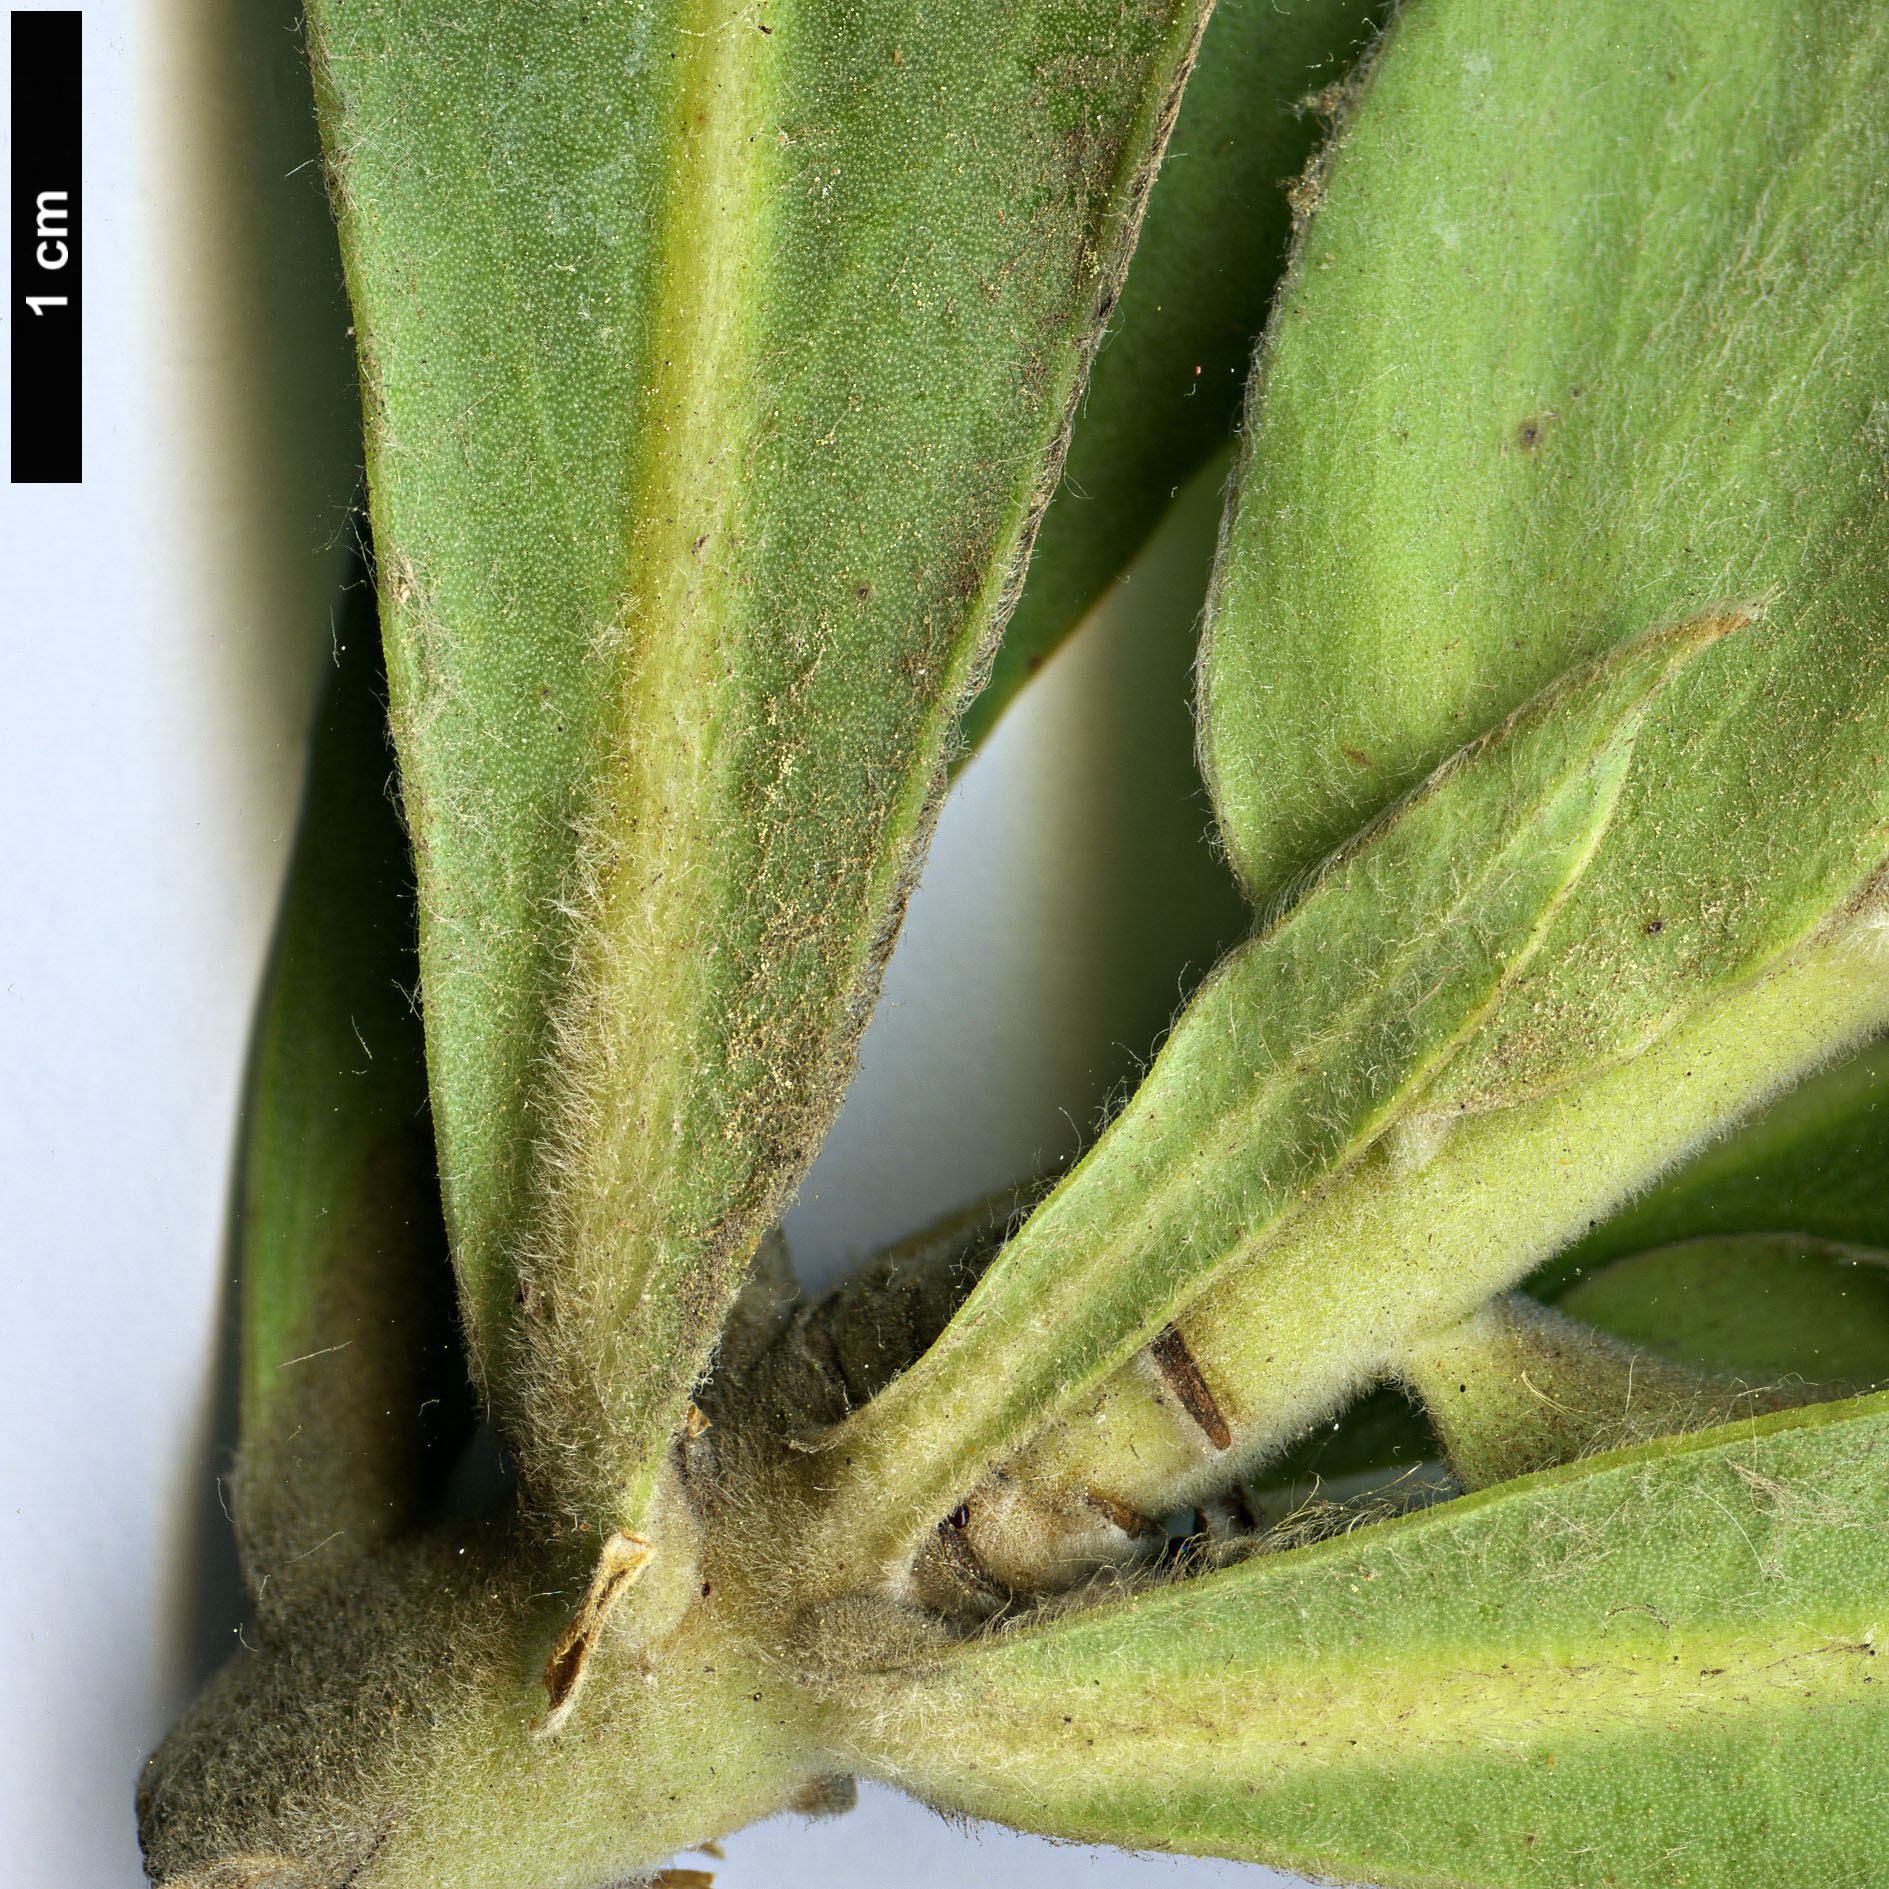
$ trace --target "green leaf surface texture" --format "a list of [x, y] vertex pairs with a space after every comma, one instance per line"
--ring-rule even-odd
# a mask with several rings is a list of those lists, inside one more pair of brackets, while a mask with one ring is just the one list
[[1383, 8], [1363, 0], [1218, 0], [1199, 52], [1127, 277], [1085, 391], [1058, 492], [1042, 521], [1025, 586], [985, 686], [963, 718], [967, 751], [980, 744], [1016, 695], [1140, 549], [1185, 483], [1231, 443], [1252, 355], [1285, 263], [1291, 226], [1290, 190], [1320, 135], [1319, 115], [1302, 101], [1337, 86], [1371, 38]]
[[1876, 1649], [1884, 1618], [1889, 1494], [1889, 1399], [1870, 1397], [1650, 1444], [1526, 1479], [1407, 1518], [979, 1640], [837, 1688], [851, 1708], [861, 1762], [943, 1808], [1082, 1841], [1220, 1855], [1409, 1889], [1547, 1889], [1682, 1884], [1694, 1889], [1880, 1883], [1889, 1703]]
[[1871, 874], [1889, 831], [1884, 587], [1889, 586], [1889, 120], [1889, 9], [1881, 5], [1442, 0], [1403, 15], [1326, 170], [1323, 200], [1292, 271], [1253, 392], [1210, 618], [1203, 749], [1230, 854], [1255, 898], [1267, 898], [1460, 743], [1569, 663], [1661, 622], [1733, 604], [1758, 611], [1757, 626], [1701, 664], [1647, 746], [1605, 845], [1489, 1036], [1454, 1066], [1439, 1096], [1481, 1104], [1519, 1096], [1645, 1044], [1700, 994], [1790, 947]]
[[1790, 1232], [1858, 1246], [1889, 1248], [1889, 1105], [1889, 1043], [1877, 1042], [1792, 1089], [1741, 1129], [1704, 1150], [1566, 1248], [1526, 1282], [1530, 1294], [1552, 1301], [1584, 1273], [1638, 1252], [1714, 1235], [1735, 1236], [1758, 1231]]
[[336, 664], [317, 724], [307, 801], [257, 1031], [250, 1081], [239, 1197], [241, 1373], [236, 1512], [251, 1582], [263, 1606], [285, 1601], [298, 1574], [324, 1575], [332, 1561], [365, 1553], [421, 1516], [445, 1454], [461, 1441], [470, 1414], [433, 1160], [421, 1025], [414, 1004], [413, 884], [407, 849], [388, 790], [394, 762], [386, 734], [374, 593], [364, 567], [336, 610]]
[[1682, 1365], [1760, 1382], [1848, 1383], [1853, 1390], [1889, 1382], [1889, 1254], [1786, 1232], [1700, 1238], [1621, 1259], [1579, 1280], [1557, 1302], [1560, 1311]]
[[1571, 676], [1440, 768], [1427, 784], [1331, 860], [1297, 906], [1231, 956], [1197, 993], [1129, 1107], [991, 1266], [927, 1356], [838, 1431], [829, 1451], [855, 1475], [890, 1477], [893, 1461], [907, 1464], [884, 1524], [894, 1536], [948, 1509], [981, 1466], [1022, 1443], [1045, 1414], [1129, 1359], [1220, 1272], [1251, 1252], [1308, 1193], [1382, 1134], [1481, 1023], [1528, 956], [1605, 833], [1644, 719], [1661, 690], [1723, 632], [1713, 621], [1663, 631]]
[[474, 1360], [508, 1418], [528, 1481], [587, 1518], [631, 1521], [753, 1249], [830, 1122], [934, 812], [958, 716], [1013, 598], [1093, 341], [1107, 315], [1204, 13], [1188, 0], [1105, 6], [874, 3], [845, 11], [780, 3], [457, 5], [324, 0], [311, 16], [318, 87], [360, 338], [395, 731], [418, 867], [428, 1053], [447, 1207]]

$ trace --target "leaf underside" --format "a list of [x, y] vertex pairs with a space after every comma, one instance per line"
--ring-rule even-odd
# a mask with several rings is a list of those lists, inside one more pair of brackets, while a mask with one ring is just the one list
[[1889, 12], [1879, 4], [1451, 4], [1412, 8], [1325, 170], [1322, 202], [1290, 277], [1249, 402], [1233, 517], [1216, 579], [1205, 665], [1203, 750], [1229, 852], [1255, 899], [1267, 899], [1475, 731], [1573, 662], [1661, 622], [1735, 604], [1762, 607], [1759, 625], [1699, 672], [1642, 757], [1602, 853], [1493, 1029], [1449, 1073], [1438, 1100], [1508, 1099], [1643, 1047], [1699, 996], [1790, 946], [1871, 874], [1889, 828], [1889, 664], [1883, 661], [1889, 606], [1889, 335], [1878, 315], [1889, 294]]
[[871, 1490], [877, 1530], [889, 1547], [953, 1504], [983, 1469], [1026, 1442], [1044, 1418], [1130, 1359], [1218, 1275], [1238, 1270], [1309, 1191], [1353, 1161], [1420, 1097], [1516, 978], [1604, 836], [1650, 704], [1727, 626], [1711, 619], [1659, 633], [1571, 677], [1458, 757], [1330, 863], [1299, 904], [1228, 959], [1190, 1004], [1141, 1088], [1110, 1129], [1000, 1255], [929, 1353], [836, 1434], [828, 1449], [835, 1475]]
[[1573, 1280], [1622, 1256], [1687, 1240], [1762, 1231], [1788, 1232], [1868, 1247], [1889, 1248], [1889, 1192], [1882, 1179], [1889, 1161], [1889, 1044], [1876, 1044], [1784, 1095], [1752, 1123], [1702, 1153], [1547, 1263], [1527, 1284], [1533, 1294], [1553, 1301]]
[[410, 861], [388, 788], [393, 763], [381, 707], [378, 627], [370, 574], [360, 562], [335, 612], [336, 663], [316, 726], [308, 795], [252, 1053], [239, 1201], [241, 1312], [240, 1436], [235, 1512], [252, 1596], [270, 1610], [290, 1603], [299, 1580], [368, 1553], [422, 1521], [472, 1418], [439, 1205], [418, 1013]]
[[328, 0], [311, 14], [324, 127], [358, 321], [394, 724], [418, 868], [428, 1050], [447, 1209], [472, 1352], [543, 1498], [630, 1526], [753, 1250], [829, 1123], [931, 820], [958, 714], [1010, 605], [1090, 347], [1107, 314], [1203, 15], [1192, 5], [875, 6], [843, 15], [774, 4], [492, 10]]
[[[1096, 381], [1092, 511], [1057, 502], [1014, 643], [966, 725], [975, 739], [1154, 519], [1161, 485], [1210, 456], [1226, 403], [1157, 412], [1183, 354], [1237, 351], [1279, 237], [1273, 197], [1204, 285], [1187, 273], [1216, 196], [1260, 189], [1299, 70], [1357, 31], [1358, 8], [1303, 7], [1279, 33], [1245, 9], [1196, 122], [1263, 94], [1267, 136], [1175, 181], [1146, 274], [1116, 288], [1203, 16], [1183, 1], [1114, 9], [874, 6], [839, 19], [776, 4], [493, 11], [321, 0], [312, 23], [324, 124], [360, 332], [389, 685], [418, 880], [426, 1059], [413, 1024], [403, 849], [378, 788], [378, 708], [356, 677], [331, 706], [258, 1045], [246, 1163], [242, 1517], [252, 1577], [291, 1607], [299, 1576], [412, 1530], [470, 1416], [448, 1354], [427, 1078], [469, 1351], [540, 1500], [599, 1530], [635, 1525], [752, 1253], [829, 1123], [926, 839], [960, 720], [1016, 594], [1091, 351], [1115, 311], [1121, 359]], [[1492, 1121], [1643, 1053], [1816, 938], [1878, 869], [1889, 819], [1884, 726], [1889, 243], [1889, 11], [1875, 0], [1720, 8], [1435, 0], [1406, 14], [1329, 163], [1254, 386], [1212, 603], [1203, 746], [1229, 852], [1268, 924], [1205, 985], [1118, 1123], [992, 1265], [935, 1348], [828, 1440], [829, 1498], [893, 1489], [872, 1522], [894, 1562], [987, 1470], [1130, 1358], [1422, 1108]], [[944, 1806], [1055, 1834], [1428, 1885], [1877, 1880], [1884, 1737], [1876, 1662], [1889, 1401], [1869, 1397], [1644, 1446], [1503, 1484], [1424, 1515], [1127, 1595], [1102, 1587], [923, 1659], [817, 1674], [835, 1752]], [[1795, 1096], [1539, 1273], [1535, 1289], [1670, 1346], [1755, 1343], [1763, 1321], [1705, 1304], [1742, 1279], [1812, 1327], [1845, 1293], [1853, 1253], [1732, 1243], [1600, 1263], [1660, 1241], [1756, 1228], [1882, 1243], [1874, 1055]], [[1690, 1326], [1657, 1307], [1718, 1257]]]

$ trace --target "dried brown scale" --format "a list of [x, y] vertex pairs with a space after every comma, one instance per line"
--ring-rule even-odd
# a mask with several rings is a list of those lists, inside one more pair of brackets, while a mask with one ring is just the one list
[[1187, 1413], [1219, 1451], [1231, 1448], [1232, 1434], [1178, 1327], [1170, 1324], [1150, 1345], [1147, 1353]]

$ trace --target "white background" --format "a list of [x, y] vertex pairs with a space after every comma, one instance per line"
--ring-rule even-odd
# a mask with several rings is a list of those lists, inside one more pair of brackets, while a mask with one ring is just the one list
[[[288, 10], [259, 0], [96, 0], [86, 9], [86, 484], [6, 491], [0, 712], [0, 1438], [0, 1883], [11, 1889], [130, 1889], [141, 1880], [130, 1805], [138, 1763], [230, 1635], [234, 1601], [228, 1536], [216, 1507], [231, 1161], [250, 1012], [289, 848], [358, 455], [344, 324], [310, 143]], [[865, 1049], [856, 1094], [788, 1226], [805, 1274], [813, 1277], [1071, 1146], [1239, 917], [1203, 841], [1209, 813], [1189, 770], [1186, 686], [1194, 604], [1215, 515], [1210, 488], [1019, 706], [955, 793]], [[1047, 1889], [1076, 1884], [1279, 1883], [1268, 1871], [1055, 1847], [991, 1829], [958, 1830], [893, 1794], [868, 1790], [854, 1815], [819, 1827], [785, 1818], [731, 1840], [721, 1886], [933, 1884], [977, 1873]]]

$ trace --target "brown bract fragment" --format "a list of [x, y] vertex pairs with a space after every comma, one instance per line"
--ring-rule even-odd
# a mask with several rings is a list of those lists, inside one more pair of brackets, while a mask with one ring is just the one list
[[1149, 1345], [1149, 1354], [1178, 1401], [1217, 1450], [1224, 1451], [1232, 1444], [1230, 1429], [1176, 1325], [1170, 1325]]
[[653, 1544], [641, 1536], [619, 1530], [606, 1540], [584, 1600], [548, 1660], [542, 1677], [549, 1703], [545, 1715], [533, 1727], [534, 1736], [547, 1737], [558, 1730], [575, 1707], [590, 1656], [604, 1622], [654, 1558]]
[[1132, 1539], [1146, 1538], [1158, 1532], [1159, 1524], [1131, 1507], [1100, 1491], [1089, 1489], [1083, 1498], [1088, 1505], [1098, 1511], [1117, 1529]]

